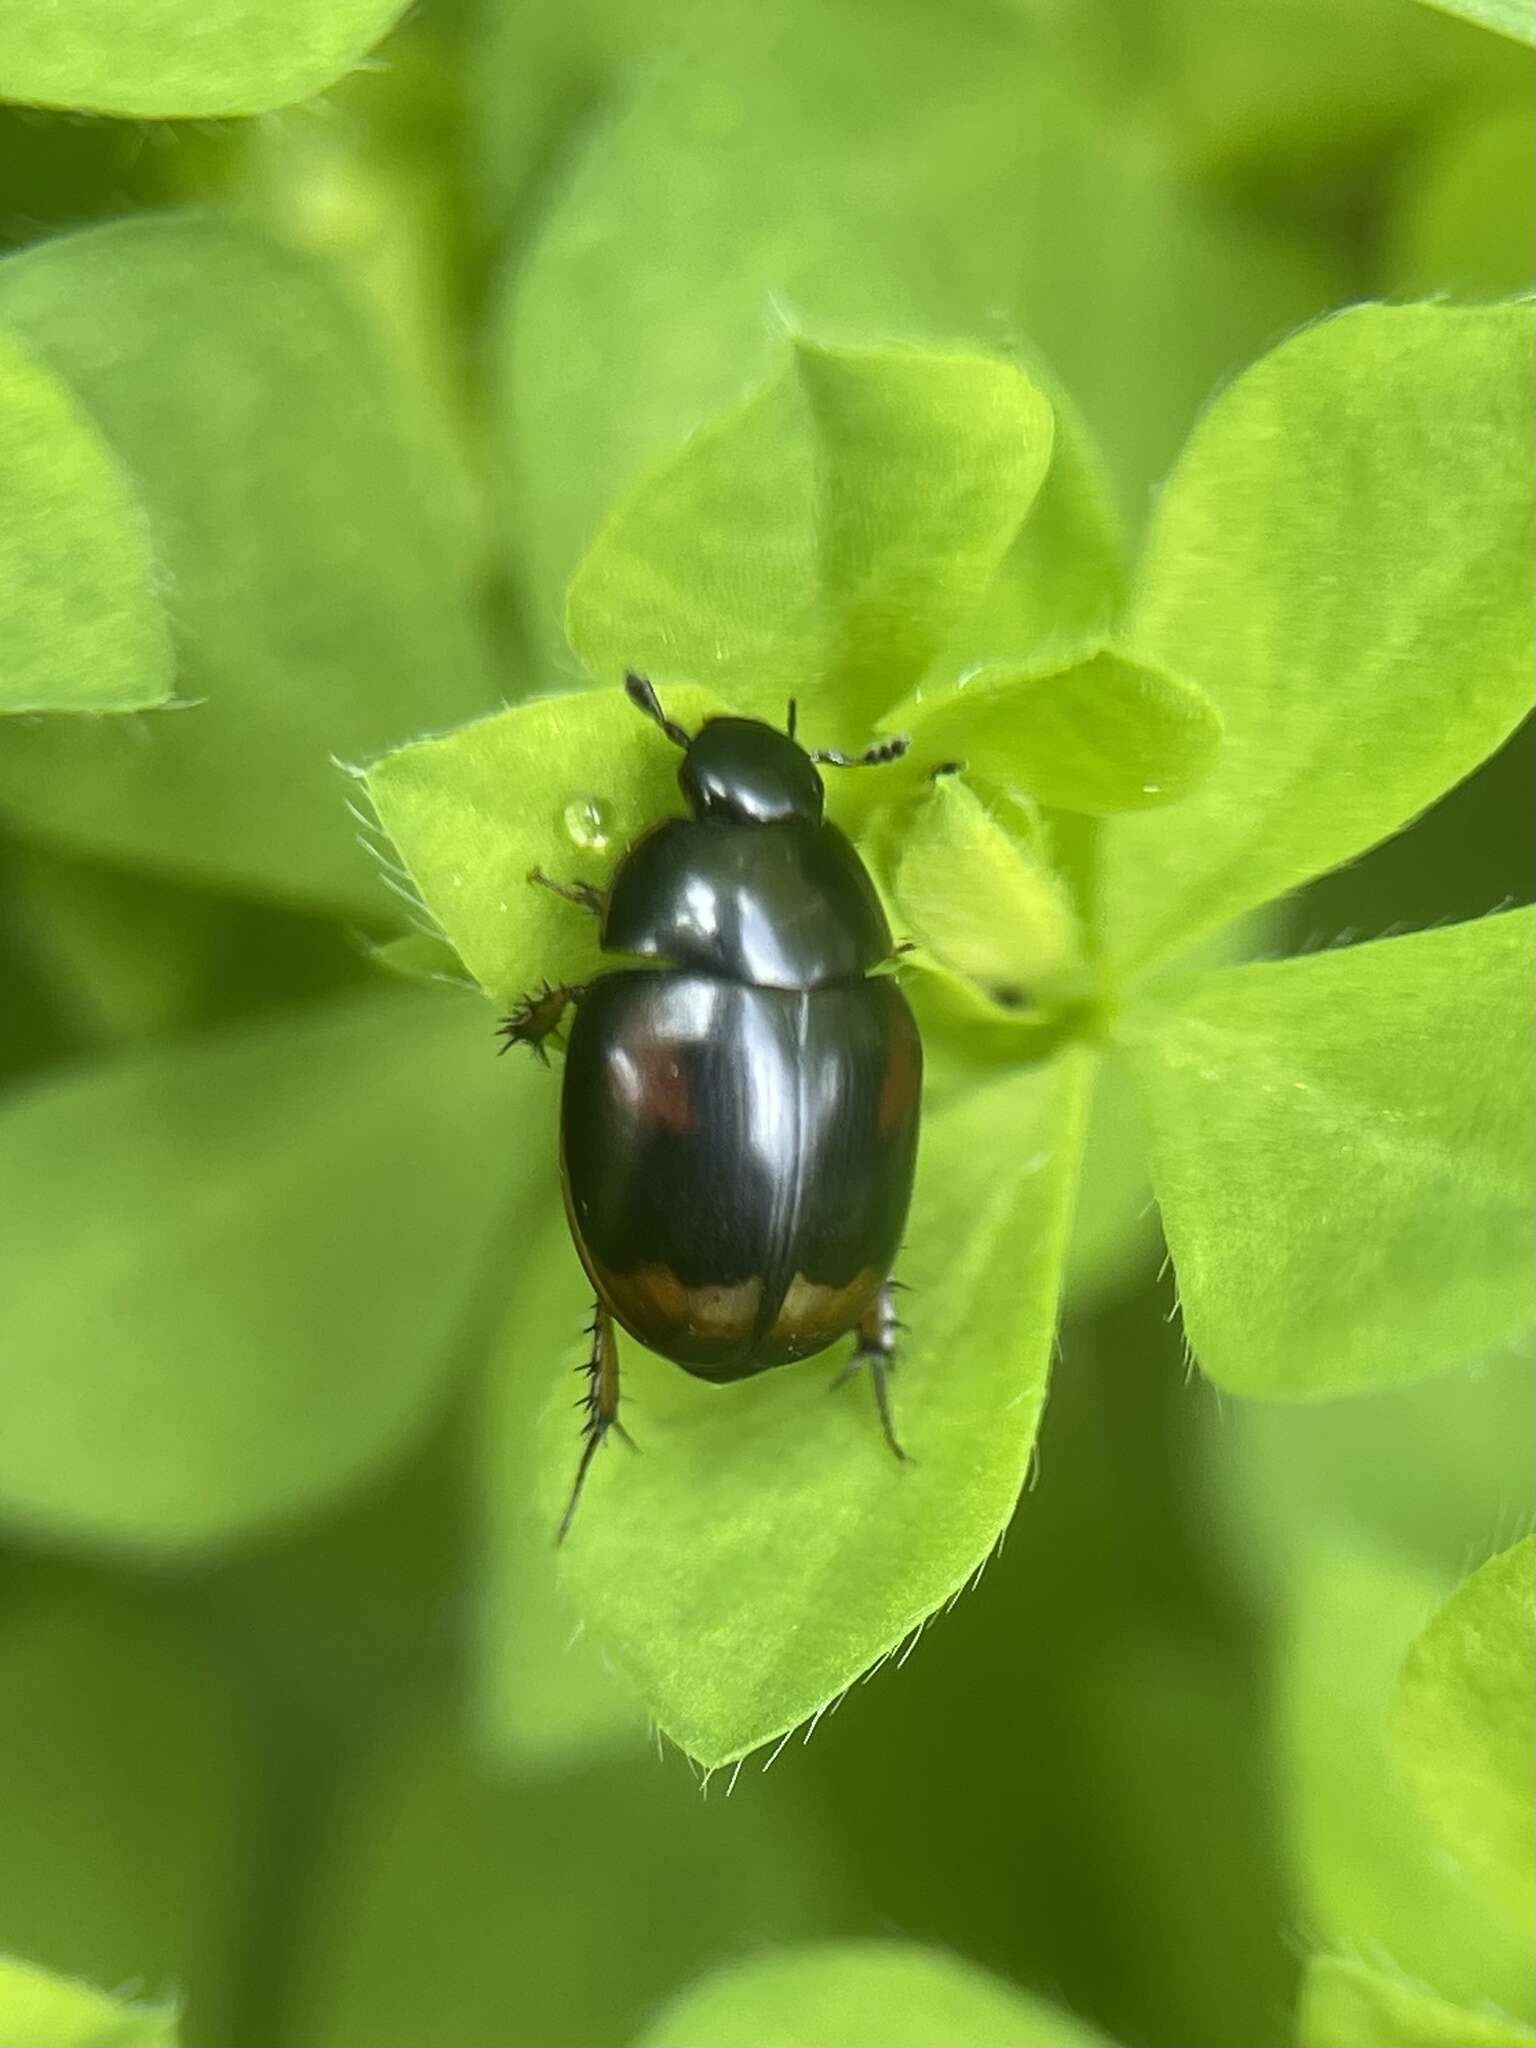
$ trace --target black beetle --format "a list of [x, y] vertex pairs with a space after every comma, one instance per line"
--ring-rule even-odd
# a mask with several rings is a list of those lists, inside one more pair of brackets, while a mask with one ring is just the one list
[[593, 1455], [619, 1416], [616, 1324], [696, 1377], [724, 1383], [815, 1354], [856, 1329], [859, 1343], [847, 1371], [868, 1363], [886, 1439], [900, 1459], [887, 1386], [896, 1329], [890, 1273], [911, 1202], [923, 1056], [913, 1012], [892, 975], [872, 972], [893, 958], [892, 936], [873, 884], [850, 840], [826, 818], [819, 764], [878, 765], [905, 752], [905, 739], [881, 741], [860, 756], [805, 751], [796, 741], [793, 702], [786, 734], [755, 718], [713, 717], [693, 737], [666, 716], [649, 681], [631, 674], [628, 695], [684, 753], [678, 780], [693, 817], [662, 821], [622, 857], [608, 890], [529, 877], [600, 917], [602, 949], [665, 964], [624, 968], [529, 996], [500, 1027], [506, 1044], [528, 1043], [537, 1053], [572, 1008], [562, 1094], [561, 1179], [572, 1238], [597, 1294], [582, 1453], [560, 1537], [569, 1529]]

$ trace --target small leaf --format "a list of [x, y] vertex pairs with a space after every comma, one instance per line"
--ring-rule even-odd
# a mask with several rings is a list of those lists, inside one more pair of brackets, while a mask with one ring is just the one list
[[171, 2002], [149, 2004], [108, 1995], [89, 1984], [38, 1968], [0, 1953], [0, 2041], [26, 2044], [26, 2048], [175, 2048], [179, 2038], [176, 2005]]
[[1519, 912], [1316, 956], [1240, 968], [1174, 985], [1123, 1026], [1148, 1133], [1151, 1163], [1190, 1338], [1204, 1371], [1235, 1393], [1306, 1400], [1412, 1379], [1514, 1339], [1529, 1323], [1531, 1294], [1528, 993], [1533, 913]]
[[1451, 1584], [1451, 1573], [1355, 1537], [1322, 1534], [1314, 1523], [1290, 1530], [1276, 1647], [1279, 1815], [1289, 1841], [1298, 1906], [1321, 1946], [1374, 1956], [1468, 2004], [1487, 1998], [1517, 2009], [1532, 1997], [1528, 1934], [1493, 1915], [1449, 1863], [1390, 1761], [1386, 1734], [1405, 1652]]
[[342, 1781], [328, 1811], [286, 1978], [291, 1988], [278, 2038], [316, 2048], [422, 2048], [425, 2043], [525, 2044], [531, 2048], [582, 2048], [630, 2040], [649, 2010], [681, 1979], [705, 1967], [748, 1928], [759, 1941], [799, 1937], [847, 1911], [832, 1844], [814, 1827], [787, 1772], [749, 1801], [701, 1800], [677, 1759], [664, 1768], [649, 1750], [636, 1759], [542, 1781], [491, 1770], [447, 1705], [434, 1701], [402, 1725], [386, 1727]]
[[1176, 814], [1118, 824], [1106, 839], [1105, 897], [1112, 947], [1128, 965], [1146, 959], [1359, 853], [1398, 828], [1495, 749], [1527, 711], [1530, 691], [1532, 615], [1528, 587], [1532, 516], [1531, 305], [1359, 307], [1309, 329], [1261, 360], [1216, 400], [1193, 434], [1161, 498], [1126, 624], [1127, 638], [1147, 660], [1164, 661], [1208, 691], [1223, 719], [1223, 745], [1214, 773]]
[[194, 217], [138, 219], [51, 241], [0, 261], [0, 316], [73, 393], [137, 483], [169, 589], [183, 707], [148, 722], [57, 720], [0, 726], [0, 804], [17, 830], [118, 862], [383, 922], [389, 899], [345, 809], [345, 786], [332, 757], [352, 759], [485, 709], [493, 700], [475, 620], [469, 561], [444, 507], [439, 475], [396, 425], [388, 379], [360, 319], [323, 269], [246, 230]]
[[1303, 1983], [1297, 2038], [1301, 2048], [1536, 2048], [1536, 2030], [1504, 2014], [1454, 2003], [1420, 1983], [1353, 1958], [1327, 1955], [1311, 1959]]
[[907, 733], [912, 741], [909, 772], [959, 758], [976, 777], [1049, 806], [1095, 814], [1160, 806], [1183, 799], [1207, 775], [1219, 747], [1222, 724], [1202, 689], [1111, 649], [1099, 649], [1061, 666], [1023, 667], [998, 663], [943, 689], [926, 688], [882, 717], [881, 726]]
[[0, 20], [0, 99], [148, 119], [259, 113], [318, 94], [356, 64], [403, 12], [400, 0], [256, 0], [144, 0], [128, 11], [109, 0], [74, 0], [66, 11], [41, 0], [11, 0]]
[[1475, 24], [1507, 38], [1530, 45], [1536, 45], [1536, 9], [1529, 0], [1425, 0], [1439, 11]]
[[1536, 1749], [1536, 1538], [1529, 1538], [1487, 1561], [1451, 1595], [1408, 1651], [1392, 1731], [1395, 1758], [1435, 1832], [1469, 1882], [1509, 1916], [1511, 1925], [1528, 1931], [1536, 1914], [1536, 1882], [1531, 1825], [1532, 1762]]
[[[178, 1636], [149, 1616], [143, 1587], [119, 1589], [56, 1570], [50, 1581], [35, 1578], [29, 1591], [12, 1571], [0, 1631], [0, 1909], [7, 1943], [34, 1965], [159, 2002], [180, 1991], [191, 2041], [233, 2039], [252, 1869], [263, 1848], [261, 1793], [267, 1762], [218, 1663], [193, 1655]], [[122, 2009], [123, 2033], [103, 2037], [116, 2048], [168, 2041], [172, 2014], [143, 2006]], [[0, 1963], [0, 2043], [39, 2048], [46, 2037], [7, 2026], [7, 1974]], [[126, 2030], [130, 2010], [143, 2031]]]
[[680, 1993], [642, 2032], [636, 2048], [934, 2048], [1101, 2048], [1103, 2037], [1057, 2007], [1023, 1993], [956, 1955], [903, 1942], [832, 1943], [780, 1951], [724, 1967]]
[[747, 405], [702, 430], [628, 495], [601, 531], [573, 577], [567, 609], [570, 641], [596, 676], [615, 681], [628, 669], [715, 686], [742, 708], [779, 717], [787, 696], [801, 695], [820, 744], [849, 743], [919, 678], [979, 599], [1026, 515], [1048, 465], [1053, 424], [1047, 400], [1019, 368], [986, 356], [825, 347], [797, 340], [790, 366]]
[[957, 774], [941, 776], [904, 824], [892, 891], [905, 930], [940, 964], [979, 986], [1007, 1008], [1037, 1007], [1059, 994], [1077, 993], [1085, 984], [1082, 936], [1069, 892], [1040, 847], [1007, 827]]
[[[982, 1564], [1010, 1517], [1025, 1477], [1043, 1402], [1079, 1147], [1086, 1062], [1071, 1058], [978, 1088], [930, 1120], [923, 1136], [916, 1198], [900, 1267], [912, 1304], [893, 1391], [899, 1428], [914, 1463], [899, 1466], [882, 1440], [869, 1387], [860, 1381], [829, 1391], [840, 1361], [827, 1357], [724, 1388], [706, 1385], [623, 1339], [624, 1392], [643, 1457], [612, 1443], [598, 1460], [559, 1564], [588, 1632], [669, 1736], [706, 1765], [724, 1764], [813, 1716], [871, 1664], [895, 1649]], [[552, 1390], [542, 1423], [540, 1503], [551, 1531], [564, 1507], [579, 1443], [568, 1390], [581, 1350], [586, 1290], [574, 1256], [542, 1260], [519, 1304], [529, 1341], [507, 1368], [536, 1376]]]
[[[543, 982], [577, 982], [599, 965], [596, 919], [528, 880], [536, 866], [558, 882], [586, 881], [602, 887], [631, 843], [664, 816], [684, 810], [676, 779], [680, 756], [617, 689], [539, 699], [381, 758], [365, 774], [369, 799], [412, 879], [458, 955], [493, 1001], [507, 1008]], [[724, 708], [704, 690], [676, 687], [664, 691], [666, 713], [688, 728]]]
[[8, 1101], [0, 1121], [0, 1180], [22, 1196], [0, 1208], [0, 1511], [12, 1525], [75, 1542], [159, 1554], [213, 1547], [295, 1514], [381, 1468], [423, 1424], [451, 1368], [470, 1286], [498, 1219], [523, 1076], [498, 1065], [478, 1007], [436, 995], [377, 995], [52, 1077]]
[[156, 595], [147, 523], [127, 476], [65, 385], [0, 332], [0, 712], [134, 710], [162, 702], [172, 693], [174, 669], [168, 626]]

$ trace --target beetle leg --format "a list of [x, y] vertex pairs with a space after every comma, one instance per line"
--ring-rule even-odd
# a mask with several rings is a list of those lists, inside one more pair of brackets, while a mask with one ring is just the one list
[[586, 991], [580, 985], [567, 985], [551, 988], [546, 984], [542, 989], [523, 998], [514, 1011], [501, 1021], [497, 1029], [504, 1042], [499, 1050], [504, 1053], [514, 1044], [528, 1044], [542, 1064], [548, 1064], [545, 1042], [558, 1027], [567, 1008]]
[[812, 750], [809, 756], [814, 762], [842, 767], [883, 765], [902, 757], [909, 750], [910, 740], [906, 735], [897, 735], [874, 742], [860, 754], [850, 755], [835, 749]]
[[592, 884], [581, 881], [569, 884], [563, 884], [552, 879], [536, 866], [529, 873], [528, 880], [549, 890], [553, 893], [601, 918], [606, 908], [606, 898], [603, 891]]
[[858, 1325], [856, 1350], [834, 1385], [840, 1385], [864, 1366], [869, 1370], [882, 1429], [887, 1443], [899, 1462], [913, 1462], [896, 1436], [889, 1387], [889, 1378], [893, 1369], [897, 1330], [903, 1327], [895, 1313], [895, 1291], [901, 1283], [889, 1279], [883, 1285]]
[[562, 1544], [572, 1525], [590, 1465], [611, 1428], [634, 1447], [619, 1418], [619, 1358], [617, 1338], [612, 1317], [601, 1302], [597, 1302], [591, 1327], [593, 1341], [591, 1355], [583, 1369], [588, 1373], [588, 1388], [580, 1404], [587, 1411], [583, 1429], [583, 1444], [572, 1492], [555, 1540]]

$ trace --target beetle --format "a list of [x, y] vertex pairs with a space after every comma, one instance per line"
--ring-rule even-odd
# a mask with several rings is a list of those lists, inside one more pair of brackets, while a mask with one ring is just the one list
[[632, 673], [624, 684], [633, 703], [683, 752], [678, 779], [690, 815], [657, 823], [625, 852], [607, 888], [529, 876], [599, 919], [600, 949], [643, 962], [530, 994], [499, 1026], [505, 1044], [526, 1043], [547, 1064], [546, 1043], [571, 1013], [561, 1091], [561, 1180], [570, 1234], [596, 1295], [581, 1455], [557, 1542], [569, 1532], [591, 1463], [610, 1430], [620, 1433], [618, 1327], [696, 1377], [723, 1384], [817, 1354], [851, 1331], [858, 1342], [843, 1376], [867, 1366], [886, 1442], [902, 1461], [887, 1388], [897, 1330], [891, 1270], [907, 1218], [916, 1161], [923, 1054], [914, 1014], [888, 966], [897, 951], [876, 890], [852, 842], [826, 817], [821, 765], [873, 766], [898, 758], [907, 740], [883, 739], [858, 756], [801, 747], [791, 701], [787, 732], [746, 716], [711, 717], [692, 735], [666, 716], [652, 683]]

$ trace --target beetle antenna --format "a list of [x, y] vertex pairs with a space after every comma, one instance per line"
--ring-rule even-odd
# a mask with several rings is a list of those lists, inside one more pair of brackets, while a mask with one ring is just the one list
[[792, 741], [796, 738], [797, 728], [797, 701], [793, 696], [788, 699], [787, 718], [787, 732]]
[[673, 743], [685, 750], [691, 745], [691, 736], [679, 725], [665, 715], [654, 687], [648, 679], [631, 671], [625, 678], [625, 689], [631, 701], [647, 716], [655, 722]]
[[899, 758], [909, 750], [910, 740], [903, 734], [874, 742], [861, 754], [851, 755], [835, 750], [818, 750], [811, 753], [810, 758], [817, 763], [843, 767], [883, 765]]

